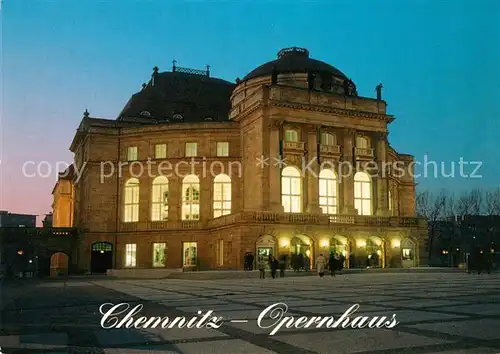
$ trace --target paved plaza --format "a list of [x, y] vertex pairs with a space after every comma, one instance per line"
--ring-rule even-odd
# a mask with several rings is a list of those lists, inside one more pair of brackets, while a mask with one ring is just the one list
[[[368, 274], [344, 274], [334, 278], [298, 277], [271, 279], [227, 279], [200, 281], [171, 279], [157, 280], [140, 280], [76, 279], [65, 282], [45, 282], [36, 283], [4, 300], [3, 320], [0, 344], [3, 353], [114, 353], [118, 354], [145, 353], [350, 353], [376, 354], [389, 353], [500, 353], [500, 275], [469, 275], [461, 273], [372, 273]], [[332, 316], [337, 318], [355, 303], [361, 305], [354, 316], [386, 316], [390, 319], [394, 313], [399, 324], [390, 329], [290, 328], [284, 326], [273, 336], [269, 336], [270, 328], [259, 328], [256, 320], [265, 308], [276, 302], [286, 303], [289, 308], [286, 315], [295, 317]], [[199, 311], [213, 310], [215, 315], [224, 317], [224, 324], [216, 329], [177, 328], [121, 329], [106, 330], [100, 327], [99, 305], [106, 302], [117, 304], [126, 302], [133, 306], [143, 304], [144, 308], [138, 316], [184, 316], [188, 319]]]

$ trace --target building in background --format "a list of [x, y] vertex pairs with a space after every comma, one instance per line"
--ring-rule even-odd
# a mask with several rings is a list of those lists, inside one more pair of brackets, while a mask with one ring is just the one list
[[447, 217], [440, 220], [429, 222], [429, 237], [433, 238], [430, 261], [430, 265], [437, 266], [448, 266], [455, 267], [466, 262], [467, 256], [477, 250], [484, 253], [490, 253], [495, 254], [495, 264], [499, 264], [500, 251], [499, 247], [500, 243], [500, 215], [460, 215], [462, 216]]
[[58, 180], [52, 191], [53, 199], [51, 222], [53, 227], [60, 227], [69, 228], [73, 226], [74, 210], [74, 186], [72, 182], [74, 176], [74, 167], [72, 164], [63, 172], [59, 174]]
[[[161, 72], [155, 67], [148, 83], [132, 97], [116, 119], [92, 118], [86, 111], [69, 150], [75, 154], [74, 170], [81, 171], [77, 178], [60, 179], [54, 190], [54, 225], [75, 226], [80, 236], [77, 258], [80, 269], [97, 273], [112, 269], [194, 269], [243, 268], [245, 254], [299, 257], [307, 268], [313, 265], [316, 257], [331, 252], [344, 255], [346, 267], [410, 267], [426, 264], [425, 242], [427, 235], [426, 219], [415, 217], [415, 187], [412, 155], [398, 153], [388, 142], [388, 126], [395, 118], [387, 113], [381, 85], [377, 86], [377, 98], [361, 97], [349, 77], [333, 66], [310, 57], [306, 49], [288, 48], [278, 52], [278, 58], [260, 66], [235, 83], [212, 77], [209, 71], [184, 68], [174, 65], [171, 72]], [[397, 165], [400, 170], [382, 168]]]
[[7, 211], [0, 211], [0, 227], [36, 227], [36, 215], [18, 214], [14, 213], [10, 213]]

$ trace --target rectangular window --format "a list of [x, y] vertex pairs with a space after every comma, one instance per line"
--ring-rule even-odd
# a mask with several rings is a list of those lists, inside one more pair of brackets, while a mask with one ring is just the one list
[[293, 142], [297, 142], [298, 140], [298, 132], [294, 130], [286, 130], [285, 133], [285, 141]]
[[327, 145], [331, 146], [336, 145], [336, 139], [335, 135], [328, 133], [322, 133], [321, 136], [321, 144], [323, 145]]
[[153, 267], [165, 267], [166, 265], [166, 243], [154, 243], [153, 246]]
[[136, 267], [136, 244], [126, 244], [125, 251], [125, 267]]
[[127, 155], [128, 161], [134, 161], [138, 160], [138, 150], [137, 146], [132, 146], [134, 147], [128, 147], [127, 151]]
[[167, 144], [156, 144], [155, 147], [155, 158], [158, 159], [165, 159], [167, 156]]
[[362, 136], [358, 136], [356, 139], [356, 146], [357, 148], [366, 149], [368, 148], [368, 140], [367, 138]]
[[183, 266], [186, 267], [193, 267], [197, 265], [197, 242], [183, 242]]
[[197, 143], [193, 142], [189, 142], [185, 144], [185, 156], [188, 157], [196, 157], [197, 155]]
[[217, 243], [217, 266], [222, 266], [224, 262], [224, 242], [221, 238]]
[[227, 142], [217, 142], [217, 156], [220, 157], [225, 157], [229, 156], [229, 143]]

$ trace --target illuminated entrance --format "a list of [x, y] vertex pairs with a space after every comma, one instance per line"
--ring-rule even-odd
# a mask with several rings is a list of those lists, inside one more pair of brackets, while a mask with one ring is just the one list
[[258, 264], [259, 257], [263, 257], [267, 265], [267, 268], [270, 268], [268, 262], [270, 256], [276, 256], [276, 241], [274, 237], [270, 235], [262, 235], [257, 239], [256, 244], [256, 255], [255, 260]]
[[401, 241], [400, 245], [401, 249], [401, 263], [403, 268], [406, 268], [415, 267], [415, 244], [410, 239], [406, 238], [402, 240]]
[[380, 238], [372, 236], [366, 240], [367, 267], [374, 268], [384, 268], [384, 257], [383, 242]]
[[98, 242], [93, 244], [92, 243], [91, 260], [91, 274], [105, 274], [107, 271], [107, 269], [113, 269], [113, 246], [111, 243], [103, 242]]
[[348, 267], [348, 261], [350, 252], [347, 238], [346, 238], [342, 236], [334, 236], [334, 237], [330, 239], [329, 248], [329, 254], [331, 253], [343, 256], [344, 258], [344, 267]]
[[313, 244], [312, 240], [308, 237], [304, 235], [297, 235], [292, 238], [290, 245], [290, 256], [298, 256], [305, 261], [303, 264], [307, 264], [307, 266], [310, 270], [312, 264], [314, 264]]

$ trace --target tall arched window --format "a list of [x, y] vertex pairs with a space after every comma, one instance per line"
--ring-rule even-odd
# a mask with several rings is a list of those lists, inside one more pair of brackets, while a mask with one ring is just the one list
[[394, 212], [393, 211], [393, 200], [392, 191], [390, 187], [389, 186], [388, 193], [388, 205], [389, 215], [392, 216], [393, 216]]
[[370, 177], [367, 173], [363, 172], [357, 172], [354, 177], [354, 197], [355, 207], [358, 211], [358, 215], [372, 215], [371, 190], [371, 181]]
[[319, 175], [319, 204], [321, 209], [324, 214], [337, 214], [337, 181], [336, 177], [335, 172], [330, 169], [322, 169]]
[[199, 220], [200, 200], [200, 187], [199, 178], [195, 175], [188, 175], [183, 179], [182, 190], [183, 199], [182, 206], [182, 220]]
[[135, 178], [131, 178], [125, 183], [124, 194], [124, 216], [123, 218], [124, 222], [138, 222], [139, 218], [139, 180]]
[[152, 185], [152, 194], [151, 217], [151, 221], [163, 221], [168, 219], [168, 181], [167, 177], [163, 176], [159, 176], [154, 179]]
[[289, 212], [298, 213], [302, 211], [301, 204], [301, 178], [299, 170], [297, 168], [289, 166], [284, 168], [282, 172], [282, 203], [285, 212]]
[[336, 136], [333, 134], [324, 132], [324, 133], [321, 134], [321, 144], [324, 145], [332, 146], [336, 145]]
[[229, 214], [231, 213], [231, 179], [228, 175], [220, 174], [215, 177], [214, 182], [213, 210], [214, 218]]
[[285, 131], [285, 141], [293, 142], [297, 142], [298, 140], [298, 132], [295, 130], [289, 129]]

